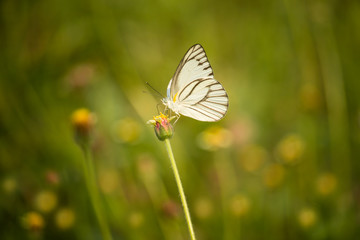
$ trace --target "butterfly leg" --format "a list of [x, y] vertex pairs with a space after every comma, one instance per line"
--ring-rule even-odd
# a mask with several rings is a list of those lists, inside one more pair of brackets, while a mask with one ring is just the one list
[[167, 107], [169, 106], [165, 106], [164, 113], [164, 115], [169, 115], [167, 116], [171, 117], [171, 110]]
[[174, 123], [173, 124], [174, 127], [175, 125], [179, 119], [180, 118], [180, 114], [176, 113], [175, 112], [176, 116], [176, 119]]

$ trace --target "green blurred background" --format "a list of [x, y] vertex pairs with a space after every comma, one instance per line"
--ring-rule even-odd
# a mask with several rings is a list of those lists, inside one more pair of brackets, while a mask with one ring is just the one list
[[74, 140], [71, 116], [78, 108], [88, 108], [97, 118], [93, 131], [93, 150], [98, 182], [107, 217], [114, 239], [189, 239], [177, 189], [163, 143], [157, 140], [151, 127], [144, 123], [157, 114], [156, 105], [161, 100], [145, 86], [145, 81], [164, 94], [168, 83], [185, 51], [195, 43], [201, 43], [206, 51], [216, 77], [228, 91], [230, 106], [226, 117], [218, 123], [205, 123], [182, 117], [176, 125], [172, 144], [198, 239], [356, 239], [360, 234], [360, 152], [359, 113], [360, 93], [360, 3], [356, 1], [247, 0], [243, 1], [155, 1], [133, 0], [18, 1], [4, 0], [0, 3], [0, 219], [0, 239], [103, 239], [86, 189], [81, 164], [84, 156]]

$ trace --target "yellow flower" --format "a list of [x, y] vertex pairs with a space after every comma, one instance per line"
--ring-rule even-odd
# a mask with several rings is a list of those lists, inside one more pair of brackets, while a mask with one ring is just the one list
[[116, 192], [116, 191], [119, 186], [120, 182], [120, 178], [118, 172], [114, 169], [102, 169], [99, 174], [99, 184], [100, 188], [104, 193], [109, 194]]
[[317, 192], [321, 195], [328, 195], [334, 192], [337, 186], [337, 180], [335, 176], [331, 173], [324, 173], [319, 176], [316, 181], [316, 186]]
[[239, 217], [246, 215], [250, 209], [251, 205], [251, 203], [247, 196], [240, 194], [238, 194], [232, 198], [230, 204], [230, 208], [231, 212], [234, 216]]
[[132, 212], [130, 215], [128, 220], [130, 225], [132, 228], [136, 228], [140, 227], [143, 223], [144, 221], [144, 217], [142, 213], [138, 212]]
[[80, 108], [73, 112], [72, 116], [71, 117], [72, 124], [77, 127], [85, 128], [89, 128], [93, 123], [93, 117], [89, 110], [85, 108]]
[[277, 148], [277, 152], [280, 157], [283, 161], [285, 163], [289, 164], [293, 164], [297, 162], [301, 157], [304, 151], [305, 145], [303, 141], [300, 137], [300, 136], [293, 134], [291, 134], [282, 139], [280, 143], [278, 144]]
[[71, 115], [71, 120], [74, 130], [75, 134], [75, 138], [78, 142], [80, 144], [87, 144], [90, 139], [90, 132], [96, 121], [95, 115], [91, 113], [88, 109], [82, 108], [80, 108], [73, 112], [72, 117]]
[[285, 171], [285, 170], [282, 165], [278, 164], [271, 164], [265, 171], [263, 177], [264, 183], [267, 187], [272, 188], [274, 188], [278, 186], [282, 183], [284, 177]]
[[248, 145], [241, 149], [239, 157], [239, 162], [242, 167], [245, 171], [252, 172], [253, 172], [259, 169], [264, 163], [267, 160], [268, 156], [267, 152], [263, 147], [256, 145]]
[[56, 194], [51, 191], [44, 190], [37, 194], [35, 198], [35, 205], [38, 210], [45, 213], [49, 212], [55, 208], [57, 204], [57, 198]]
[[316, 223], [317, 219], [317, 213], [311, 208], [304, 208], [300, 210], [298, 214], [298, 220], [300, 225], [304, 228], [308, 228], [312, 226]]
[[43, 217], [39, 213], [32, 211], [25, 214], [22, 219], [22, 223], [25, 228], [30, 230], [33, 231], [38, 231], [43, 229], [45, 225], [45, 223]]
[[5, 179], [4, 179], [2, 183], [3, 190], [7, 193], [13, 193], [17, 188], [17, 182], [13, 177], [9, 177]]
[[59, 210], [58, 210], [55, 216], [55, 222], [58, 228], [63, 229], [63, 230], [68, 229], [74, 225], [75, 219], [75, 215], [74, 211], [68, 208], [63, 208]]
[[200, 198], [195, 202], [195, 206], [194, 211], [197, 217], [203, 219], [209, 218], [209, 217], [213, 214], [214, 208], [213, 204], [211, 200], [207, 198]]
[[141, 130], [139, 123], [133, 119], [129, 118], [124, 118], [116, 123], [115, 126], [115, 138], [121, 142], [125, 143], [129, 143], [136, 142], [136, 140], [138, 140], [140, 136]]
[[219, 149], [220, 148], [225, 148], [229, 147], [232, 143], [232, 135], [230, 131], [224, 128], [217, 126], [212, 126], [201, 133], [198, 137], [198, 143], [201, 148], [205, 150], [214, 151]]

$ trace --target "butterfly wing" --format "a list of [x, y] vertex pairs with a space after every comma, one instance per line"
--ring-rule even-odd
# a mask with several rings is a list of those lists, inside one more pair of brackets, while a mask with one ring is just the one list
[[180, 114], [193, 118], [197, 120], [202, 121], [212, 122], [217, 121], [223, 118], [227, 112], [228, 106], [228, 97], [226, 92], [222, 85], [216, 80], [212, 78], [208, 78], [206, 79], [198, 79], [194, 80], [182, 89], [179, 93], [177, 97], [176, 102]]
[[222, 85], [218, 81], [214, 79], [213, 71], [203, 48], [200, 44], [196, 44], [189, 49], [179, 64], [173, 77], [170, 81], [167, 90], [167, 96], [177, 107], [177, 113], [193, 118], [200, 121], [206, 121], [210, 122], [217, 121], [224, 117], [228, 108], [228, 97], [226, 92]]
[[197, 79], [203, 79], [213, 77], [213, 72], [205, 52], [203, 48], [200, 44], [196, 44], [190, 48], [180, 62], [173, 77], [170, 81], [168, 88], [168, 97], [174, 99], [176, 93], [177, 93], [186, 86], [192, 82]]

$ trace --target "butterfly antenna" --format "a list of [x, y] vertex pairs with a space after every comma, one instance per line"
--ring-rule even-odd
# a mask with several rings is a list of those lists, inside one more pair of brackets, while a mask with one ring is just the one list
[[145, 83], [155, 92], [162, 98], [164, 98], [164, 96], [158, 91], [154, 88], [147, 82]]

